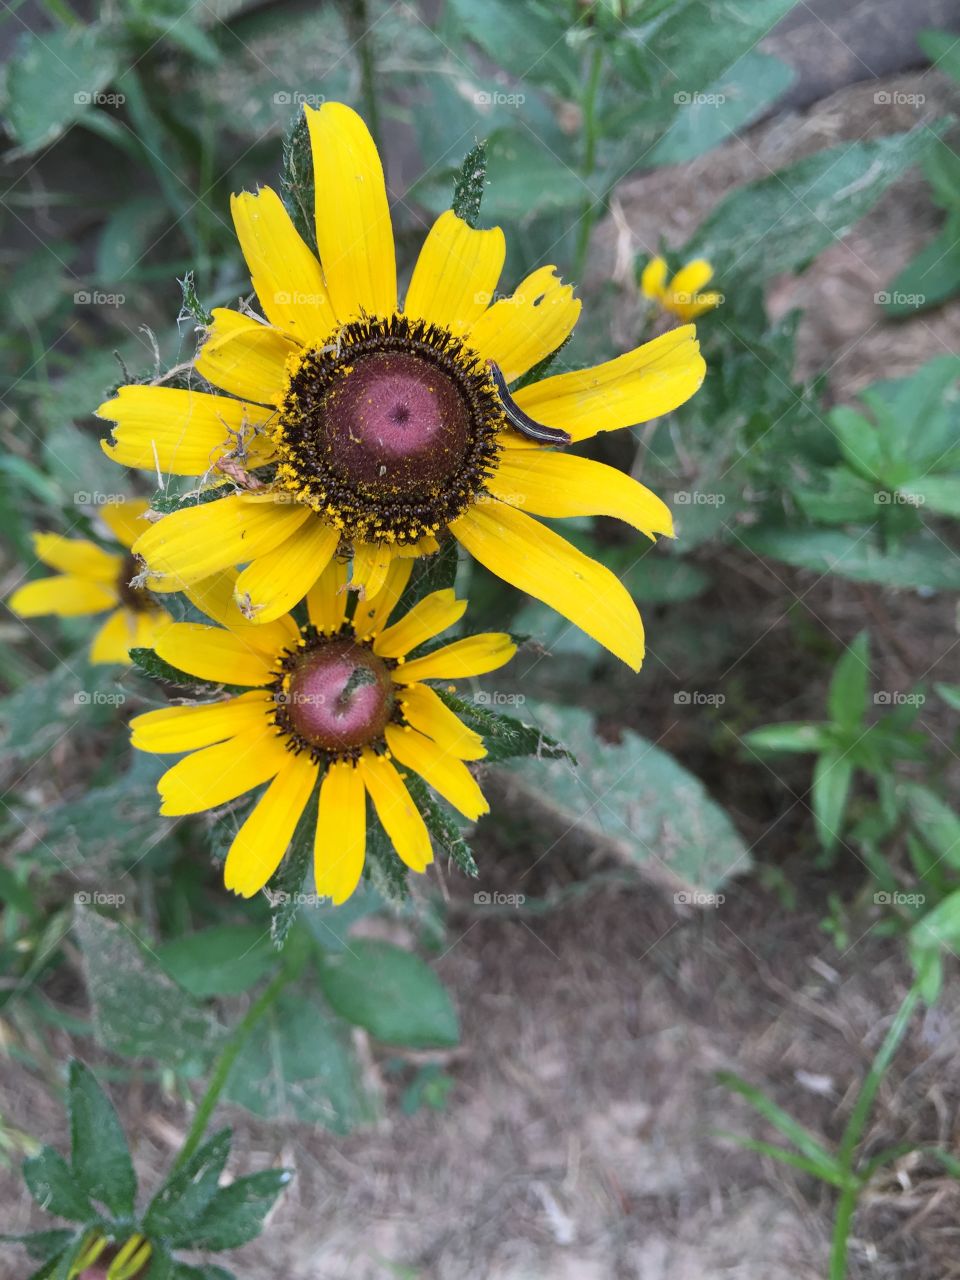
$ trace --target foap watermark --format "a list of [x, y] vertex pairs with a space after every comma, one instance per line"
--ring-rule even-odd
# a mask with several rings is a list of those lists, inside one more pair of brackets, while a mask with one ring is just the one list
[[328, 300], [326, 294], [296, 291], [279, 291], [274, 294], [274, 301], [279, 305], [293, 305], [311, 307], [318, 307], [326, 304]]
[[[700, 303], [703, 295], [697, 292], [679, 291], [671, 291], [671, 299], [675, 302], [683, 305], [690, 306]], [[711, 300], [711, 306], [721, 306], [725, 301], [725, 294], [711, 290], [710, 296]]]
[[74, 696], [73, 702], [78, 706], [108, 706], [115, 707], [122, 706], [126, 700], [126, 695], [121, 692], [108, 692], [100, 690], [79, 690]]
[[909, 93], [897, 90], [878, 90], [873, 96], [874, 104], [879, 105], [903, 105], [919, 107], [925, 104], [926, 96], [921, 93]]
[[526, 900], [526, 895], [516, 893], [510, 894], [497, 891], [478, 891], [473, 898], [474, 904], [480, 906], [507, 906], [518, 907], [523, 905]]
[[82, 306], [104, 306], [117, 308], [125, 304], [125, 295], [121, 293], [108, 293], [97, 290], [77, 290], [73, 296], [74, 304]]
[[309, 106], [316, 109], [323, 105], [327, 100], [325, 95], [312, 93], [307, 93], [296, 90], [282, 90], [273, 94], [272, 100], [275, 105], [286, 106]]
[[314, 893], [277, 891], [273, 891], [268, 888], [264, 888], [264, 893], [271, 907], [286, 905], [291, 905], [313, 907], [322, 907], [334, 905], [332, 897]]
[[121, 893], [108, 893], [97, 890], [75, 892], [73, 900], [76, 905], [106, 907], [122, 907], [126, 901], [126, 896]]
[[106, 506], [123, 504], [126, 500], [126, 495], [118, 493], [107, 493], [95, 491], [76, 491], [73, 496], [74, 504], [80, 506]]
[[876, 305], [919, 308], [925, 305], [927, 295], [920, 293], [908, 293], [901, 291], [881, 291], [874, 293], [874, 301]]
[[481, 90], [474, 93], [473, 98], [474, 105], [481, 107], [502, 106], [517, 108], [523, 106], [526, 100], [525, 94], [516, 92], [509, 93], [497, 90], [488, 91]]
[[522, 706], [526, 701], [525, 695], [518, 693], [507, 692], [499, 690], [479, 690], [474, 693], [473, 700], [476, 705], [487, 706]]
[[674, 693], [674, 704], [680, 706], [723, 706], [726, 701], [725, 695], [720, 693], [696, 690], [681, 690]]
[[676, 91], [673, 96], [674, 103], [679, 106], [720, 107], [726, 102], [726, 95], [722, 93], [705, 93], [697, 91]]
[[695, 491], [679, 491], [674, 494], [674, 502], [678, 505], [705, 506], [723, 506], [726, 502], [726, 495], [721, 492], [693, 490]]
[[908, 506], [918, 507], [924, 505], [926, 500], [925, 495], [918, 493], [885, 490], [875, 491], [874, 498], [875, 505]]
[[90, 105], [115, 108], [123, 105], [126, 101], [126, 95], [118, 92], [106, 92], [98, 90], [92, 91], [78, 91], [73, 96], [74, 103], [79, 106], [86, 106]]
[[727, 898], [721, 893], [710, 893], [698, 890], [682, 890], [673, 894], [674, 905], [704, 907], [718, 907], [724, 904]]
[[880, 891], [873, 895], [874, 903], [879, 906], [894, 906], [917, 907], [923, 906], [926, 901], [926, 895], [922, 893], [907, 893], [899, 891], [888, 892]]
[[898, 690], [881, 690], [874, 693], [873, 698], [874, 705], [881, 706], [905, 706], [922, 707], [926, 701], [926, 696], [920, 692], [905, 692]]

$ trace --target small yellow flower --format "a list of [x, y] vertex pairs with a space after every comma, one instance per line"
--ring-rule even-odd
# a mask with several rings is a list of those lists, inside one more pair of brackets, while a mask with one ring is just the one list
[[24, 618], [51, 614], [66, 617], [111, 611], [93, 639], [90, 656], [93, 663], [129, 663], [129, 649], [140, 647], [152, 648], [172, 619], [150, 591], [129, 586], [140, 567], [129, 549], [147, 527], [141, 518], [150, 505], [144, 500], [128, 500], [103, 507], [99, 514], [123, 549], [122, 554], [112, 554], [88, 539], [71, 539], [51, 532], [33, 534], [34, 548], [39, 561], [60, 572], [55, 576], [29, 581], [14, 591], [7, 604], [11, 610]]
[[704, 293], [699, 292], [713, 277], [713, 269], [710, 263], [704, 259], [694, 259], [685, 265], [667, 282], [667, 263], [662, 257], [658, 256], [650, 260], [644, 268], [641, 278], [641, 290], [646, 297], [659, 303], [662, 308], [684, 321], [690, 321], [719, 305], [723, 300], [722, 294], [713, 291]]
[[[303, 241], [278, 195], [269, 188], [233, 196], [233, 219], [263, 317], [217, 308], [195, 367], [217, 393], [187, 388], [125, 386], [96, 412], [114, 425], [106, 453], [121, 465], [242, 484], [211, 501], [182, 508], [149, 527], [136, 544], [158, 591], [173, 591], [230, 566], [244, 565], [236, 586], [248, 617], [267, 625], [300, 601], [335, 554], [352, 556], [352, 582], [373, 598], [395, 558], [433, 554], [446, 530], [484, 567], [557, 610], [636, 670], [644, 656], [643, 626], [635, 602], [619, 578], [539, 520], [602, 514], [623, 520], [650, 538], [673, 535], [671, 513], [657, 495], [609, 465], [545, 446], [514, 429], [494, 369], [513, 385], [565, 342], [579, 319], [581, 304], [549, 264], [530, 273], [509, 296], [496, 299], [507, 248], [501, 228], [476, 229], [447, 209], [429, 230], [401, 303], [390, 211], [381, 161], [366, 125], [352, 109], [333, 101], [304, 112], [312, 143], [317, 254]], [[676, 409], [698, 390], [706, 371], [692, 326], [683, 326], [600, 366], [536, 380], [513, 393], [518, 410], [575, 443], [650, 420]], [[242, 472], [275, 463], [270, 481], [254, 492], [244, 488]]]
[[314, 849], [317, 892], [340, 904], [357, 888], [365, 860], [367, 795], [400, 858], [413, 870], [422, 873], [433, 858], [429, 831], [403, 780], [401, 768], [419, 776], [469, 819], [476, 819], [490, 807], [465, 762], [486, 755], [481, 737], [463, 724], [426, 681], [474, 676], [500, 668], [514, 655], [516, 645], [502, 632], [471, 635], [414, 657], [407, 656], [461, 619], [467, 605], [450, 588], [429, 594], [390, 626], [388, 621], [411, 575], [412, 559], [394, 558], [377, 597], [362, 601], [346, 589], [346, 563], [334, 557], [306, 596], [309, 622], [301, 628], [288, 613], [268, 623], [251, 624], [235, 604], [236, 574], [225, 572], [186, 589], [191, 601], [221, 626], [177, 622], [160, 637], [155, 650], [162, 659], [199, 678], [248, 687], [251, 691], [209, 704], [170, 707], [142, 714], [131, 721], [133, 747], [160, 754], [191, 752], [163, 775], [158, 784], [165, 816], [212, 810], [263, 784], [270, 783], [232, 841], [224, 869], [226, 887], [247, 898], [262, 889], [281, 862], [319, 778], [320, 784]]

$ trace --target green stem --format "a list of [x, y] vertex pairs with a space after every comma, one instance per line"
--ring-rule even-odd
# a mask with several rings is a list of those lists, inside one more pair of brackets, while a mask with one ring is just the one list
[[[596, 114], [597, 100], [603, 64], [603, 49], [597, 40], [592, 49], [587, 83], [583, 103], [584, 155], [582, 165], [582, 176], [587, 183], [593, 173], [596, 158], [597, 132]], [[580, 219], [576, 257], [576, 274], [578, 278], [582, 275], [597, 205], [596, 201], [588, 198]]]
[[845, 1280], [849, 1236], [853, 1216], [856, 1209], [861, 1186], [857, 1185], [848, 1188], [843, 1191], [838, 1202], [837, 1211], [834, 1224], [830, 1259], [829, 1280]]
[[367, 125], [379, 151], [382, 143], [378, 100], [376, 86], [376, 70], [371, 41], [369, 37], [370, 27], [367, 0], [353, 0], [352, 19], [355, 40], [358, 47], [361, 76], [361, 91]]
[[271, 1006], [283, 988], [295, 975], [285, 966], [251, 1006], [229, 1039], [215, 1067], [202, 1100], [196, 1112], [185, 1142], [171, 1169], [171, 1174], [182, 1168], [199, 1147], [235, 1061], [255, 1026]]

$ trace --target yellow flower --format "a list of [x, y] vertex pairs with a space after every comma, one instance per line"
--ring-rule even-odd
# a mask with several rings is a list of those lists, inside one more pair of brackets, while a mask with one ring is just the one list
[[714, 273], [711, 264], [704, 259], [695, 259], [684, 265], [668, 283], [666, 261], [658, 256], [648, 262], [641, 275], [641, 290], [646, 297], [659, 303], [662, 308], [684, 321], [690, 321], [724, 301], [722, 295], [717, 292], [700, 293], [701, 289], [710, 281]]
[[102, 1232], [95, 1232], [75, 1263], [71, 1267], [68, 1274], [68, 1280], [86, 1276], [93, 1280], [94, 1275], [101, 1276], [106, 1280], [133, 1280], [143, 1271], [153, 1252], [151, 1243], [138, 1233], [133, 1235], [113, 1254], [108, 1266], [104, 1261], [97, 1267], [97, 1263], [111, 1242]]
[[[229, 495], [179, 510], [150, 527], [136, 543], [158, 590], [172, 590], [232, 565], [247, 565], [237, 580], [238, 599], [249, 617], [269, 624], [301, 599], [336, 552], [353, 555], [352, 582], [373, 598], [395, 558], [431, 554], [444, 530], [491, 571], [556, 609], [637, 670], [644, 653], [643, 628], [636, 606], [620, 579], [533, 517], [615, 516], [651, 537], [672, 534], [672, 516], [662, 501], [638, 482], [605, 464], [542, 447], [510, 426], [493, 370], [513, 384], [566, 341], [579, 317], [580, 303], [549, 265], [526, 276], [512, 295], [493, 302], [507, 250], [501, 229], [476, 230], [449, 210], [439, 216], [426, 237], [400, 311], [393, 232], [380, 156], [362, 119], [341, 103], [306, 111], [313, 156], [319, 260], [300, 237], [277, 194], [269, 188], [233, 197], [234, 224], [265, 319], [218, 308], [196, 362], [198, 373], [229, 396], [155, 386], [125, 386], [96, 412], [115, 424], [107, 454], [127, 466], [240, 483]], [[578, 442], [660, 416], [686, 401], [701, 385], [705, 370], [692, 326], [685, 326], [595, 368], [553, 376], [516, 390], [515, 403], [528, 415]], [[268, 486], [251, 492], [243, 473], [266, 462], [276, 466]]]
[[129, 586], [140, 569], [129, 548], [147, 527], [141, 518], [150, 503], [140, 500], [128, 500], [103, 507], [99, 513], [125, 552], [113, 555], [90, 540], [68, 538], [52, 533], [33, 534], [34, 549], [39, 560], [60, 573], [26, 583], [15, 591], [7, 603], [11, 610], [24, 618], [43, 615], [74, 616], [112, 611], [93, 638], [90, 657], [94, 663], [129, 663], [129, 649], [139, 647], [151, 648], [172, 619], [149, 591]]
[[505, 633], [471, 635], [414, 658], [407, 655], [461, 619], [467, 605], [450, 588], [429, 594], [391, 625], [386, 625], [412, 572], [411, 558], [393, 559], [377, 597], [363, 602], [346, 590], [346, 564], [334, 557], [306, 596], [309, 623], [301, 628], [289, 614], [260, 625], [247, 621], [234, 602], [235, 574], [225, 572], [186, 592], [221, 627], [177, 622], [157, 641], [157, 655], [182, 670], [204, 679], [250, 687], [249, 692], [208, 704], [170, 707], [140, 715], [131, 724], [133, 746], [157, 753], [192, 752], [163, 775], [158, 784], [164, 815], [181, 815], [215, 808], [263, 784], [270, 783], [234, 838], [225, 863], [225, 886], [246, 898], [260, 890], [278, 868], [319, 778], [320, 784], [314, 849], [317, 892], [340, 904], [355, 890], [364, 866], [366, 798], [368, 794], [397, 853], [410, 868], [421, 873], [433, 858], [429, 832], [404, 783], [400, 768], [417, 774], [470, 820], [488, 811], [488, 804], [465, 762], [485, 756], [482, 738], [464, 725], [425, 681], [454, 679], [494, 671], [512, 658], [516, 646]]

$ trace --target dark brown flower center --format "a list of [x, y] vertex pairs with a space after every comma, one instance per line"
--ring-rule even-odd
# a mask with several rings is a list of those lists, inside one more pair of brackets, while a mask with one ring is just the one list
[[298, 747], [333, 756], [354, 756], [364, 747], [380, 741], [395, 709], [393, 686], [388, 665], [367, 647], [350, 638], [338, 637], [307, 642], [301, 650], [290, 655], [285, 663], [285, 673], [275, 693], [277, 724], [289, 734]]

